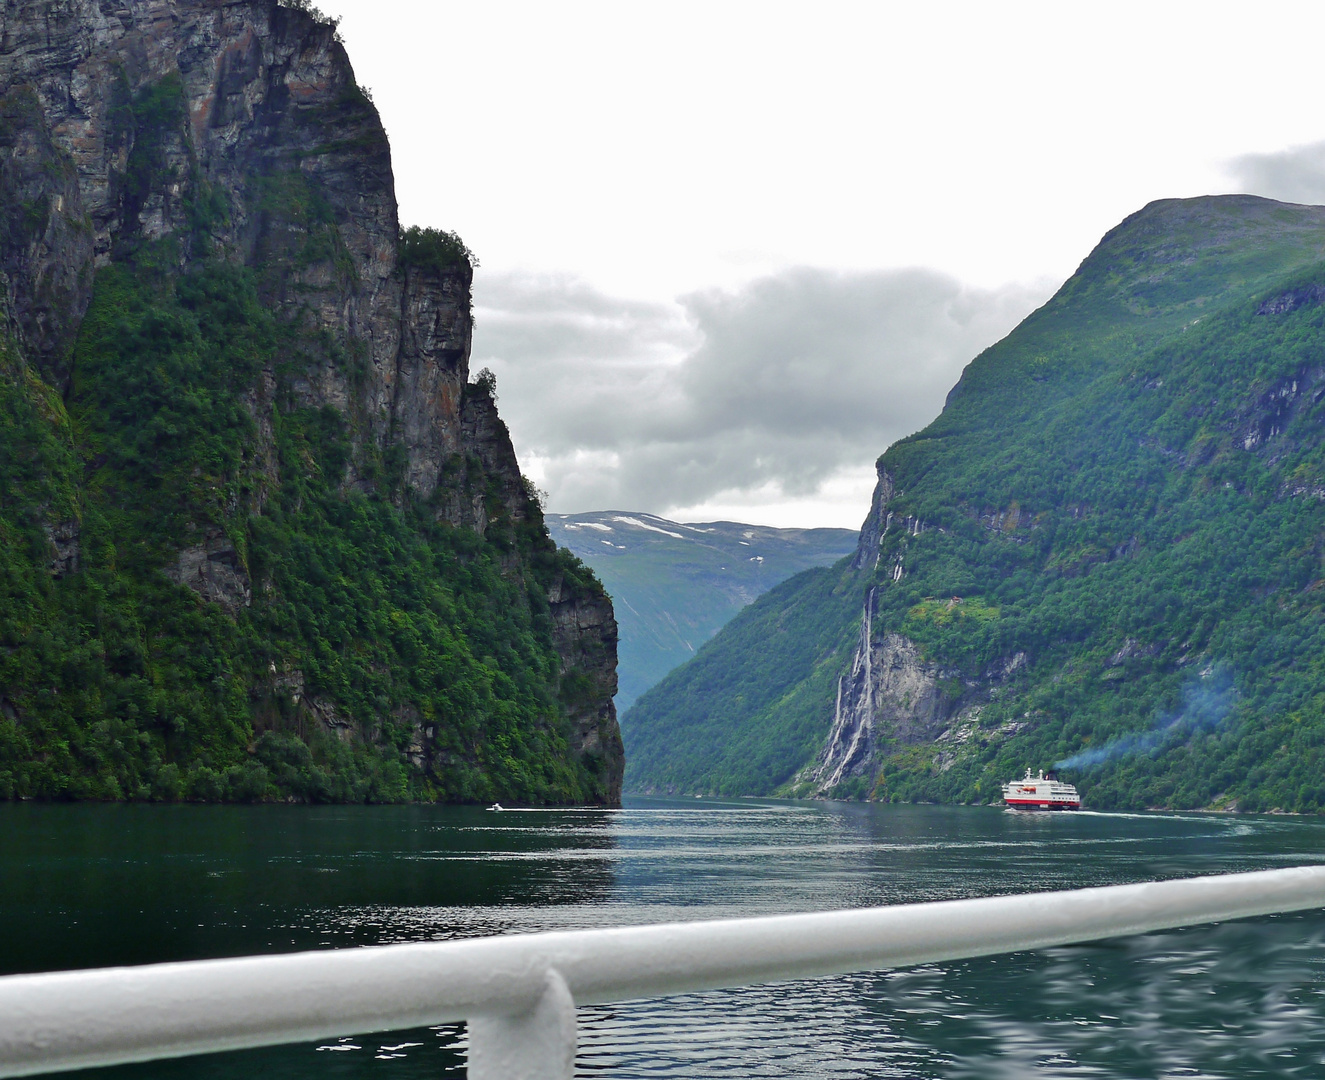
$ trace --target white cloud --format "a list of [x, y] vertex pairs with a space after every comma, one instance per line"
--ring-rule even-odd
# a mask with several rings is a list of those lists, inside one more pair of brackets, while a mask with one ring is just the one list
[[928, 423], [969, 359], [1004, 334], [1049, 294], [1047, 285], [975, 289], [928, 269], [848, 273], [796, 267], [731, 290], [703, 290], [666, 304], [612, 298], [569, 276], [478, 275], [474, 367], [490, 366], [497, 375], [502, 409], [525, 467], [550, 494], [550, 508], [559, 512], [611, 509], [644, 510], [670, 517], [735, 517], [781, 524], [856, 524], [866, 508], [875, 459], [892, 441]]
[[1241, 155], [1230, 160], [1226, 167], [1229, 174], [1245, 192], [1287, 202], [1316, 205], [1325, 204], [1325, 142], [1316, 142], [1271, 153], [1256, 153]]
[[913, 4], [842, 0], [811, 6], [779, 0], [537, 3], [533, 0], [318, 0], [323, 9], [339, 15], [359, 80], [372, 88], [392, 140], [396, 187], [406, 222], [457, 229], [490, 269], [570, 270], [612, 293], [665, 300], [710, 283], [728, 287], [793, 264], [850, 268], [936, 266], [981, 285], [1070, 273], [1102, 233], [1152, 199], [1213, 193], [1220, 183], [1219, 163], [1237, 154], [1311, 142], [1322, 137], [1318, 84], [1325, 4], [1288, 0], [1263, 19], [1195, 1], [1074, 4], [1037, 0]]
[[[634, 508], [785, 523], [859, 518], [875, 455], [892, 439], [926, 421], [961, 363], [1005, 328], [996, 312], [1016, 298], [996, 283], [1068, 275], [1105, 231], [1151, 200], [1241, 189], [1296, 201], [1325, 202], [1317, 82], [1325, 5], [1289, 0], [1269, 18], [1245, 18], [1194, 0], [1070, 5], [1043, 0], [929, 5], [840, 0], [812, 7], [778, 0], [538, 3], [533, 0], [318, 0], [338, 16], [360, 81], [372, 87], [390, 137], [403, 221], [456, 229], [482, 257], [477, 361], [494, 366], [524, 468], [550, 489], [557, 508]], [[920, 273], [914, 324], [895, 311], [907, 286], [868, 268], [933, 265], [989, 290], [925, 288]], [[871, 287], [886, 310], [872, 323]], [[786, 268], [837, 267], [842, 275]]]

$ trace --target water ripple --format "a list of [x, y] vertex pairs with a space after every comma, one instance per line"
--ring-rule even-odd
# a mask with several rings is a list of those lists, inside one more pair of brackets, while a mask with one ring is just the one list
[[[1325, 823], [1304, 819], [1161, 814], [1008, 815], [986, 808], [845, 806], [799, 803], [690, 806], [651, 799], [618, 812], [388, 808], [274, 811], [223, 807], [207, 820], [226, 823], [212, 848], [197, 841], [196, 826], [137, 837], [124, 831], [175, 820], [176, 808], [127, 817], [79, 848], [68, 841], [0, 857], [0, 897], [13, 951], [28, 942], [42, 954], [92, 925], [81, 941], [91, 962], [133, 962], [278, 949], [361, 945], [819, 910], [1110, 884], [1321, 861]], [[731, 1078], [963, 1080], [1125, 1080], [1305, 1078], [1325, 1075], [1325, 914], [1310, 912], [906, 970], [798, 981], [580, 1009], [578, 1076], [616, 1080]], [[255, 1077], [399, 1080], [462, 1074], [467, 1046], [464, 1027], [455, 1025], [110, 1070], [125, 1080], [237, 1080]], [[122, 898], [110, 918], [96, 922], [110, 898]]]

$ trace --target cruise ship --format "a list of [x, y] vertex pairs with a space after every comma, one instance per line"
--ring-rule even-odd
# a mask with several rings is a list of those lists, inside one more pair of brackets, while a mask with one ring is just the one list
[[1024, 779], [1007, 782], [1003, 788], [1004, 800], [1008, 807], [1017, 810], [1079, 810], [1081, 806], [1079, 794], [1074, 786], [1060, 781], [1052, 770], [1046, 775], [1042, 770], [1033, 778], [1028, 767]]

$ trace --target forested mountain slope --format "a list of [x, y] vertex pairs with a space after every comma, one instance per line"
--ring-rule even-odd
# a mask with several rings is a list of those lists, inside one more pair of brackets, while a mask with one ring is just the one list
[[1064, 762], [1090, 806], [1317, 810], [1325, 805], [1325, 449], [1325, 209], [1233, 196], [1153, 203], [1112, 230], [1050, 302], [970, 364], [935, 423], [890, 448], [879, 461], [879, 485], [854, 558], [829, 571], [810, 571], [763, 597], [638, 703], [626, 719], [639, 740], [627, 783], [636, 789], [757, 793], [773, 790], [897, 799], [991, 801], [1013, 772]]
[[551, 538], [583, 560], [595, 572], [611, 595], [619, 627], [617, 710], [625, 712], [638, 696], [685, 660], [747, 604], [797, 571], [834, 562], [855, 548], [856, 534], [843, 528], [783, 529], [721, 521], [684, 524], [640, 512], [601, 511], [574, 515], [545, 515]]
[[453, 234], [399, 227], [387, 136], [334, 31], [295, 3], [165, 0], [114, 6], [90, 0], [33, 0], [0, 8], [0, 251], [6, 316], [0, 336], [0, 798], [618, 801], [623, 756], [614, 710], [616, 630], [610, 603], [590, 570], [550, 541], [485, 378], [469, 382], [471, 254]]

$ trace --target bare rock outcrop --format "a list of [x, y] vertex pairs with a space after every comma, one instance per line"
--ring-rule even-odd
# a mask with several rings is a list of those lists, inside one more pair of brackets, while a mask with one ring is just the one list
[[880, 544], [891, 523], [892, 515], [888, 508], [895, 494], [893, 477], [879, 462], [876, 467], [878, 477], [873, 495], [870, 509], [862, 525], [856, 551], [850, 567], [855, 570], [870, 569], [878, 564]]
[[45, 526], [45, 531], [51, 547], [52, 557], [50, 563], [51, 573], [57, 578], [76, 572], [79, 568], [81, 557], [81, 531], [79, 521], [70, 520]]
[[463, 428], [462, 409], [468, 377], [472, 324], [469, 310], [471, 273], [467, 265], [444, 274], [410, 266], [403, 271], [401, 338], [394, 382], [392, 412], [396, 439], [406, 448], [406, 483], [423, 497], [431, 496], [440, 482], [444, 463], [474, 444]]
[[553, 639], [562, 664], [562, 700], [569, 716], [571, 749], [599, 783], [602, 797], [609, 806], [619, 804], [624, 770], [624, 751], [613, 699], [617, 689], [616, 659], [618, 630], [611, 602], [600, 590], [586, 588], [561, 578], [554, 582], [548, 594], [553, 624]]
[[918, 645], [904, 634], [876, 627], [877, 599], [882, 585], [869, 588], [863, 607], [860, 637], [848, 670], [838, 677], [832, 728], [816, 761], [799, 774], [798, 783], [807, 784], [814, 795], [831, 795], [842, 783], [862, 778], [872, 783], [885, 754], [907, 746], [940, 745], [938, 768], [951, 767], [954, 749], [975, 738], [981, 707], [1008, 681], [1025, 667], [1028, 659], [1022, 651], [1000, 661], [974, 678], [964, 678], [960, 671], [948, 670], [926, 658]]
[[818, 793], [829, 792], [847, 779], [873, 776], [881, 747], [897, 742], [909, 744], [933, 741], [947, 725], [956, 705], [939, 689], [943, 672], [923, 659], [917, 645], [902, 634], [888, 632], [875, 639], [873, 623], [877, 590], [871, 587], [864, 604], [860, 639], [849, 670], [838, 678], [833, 725], [821, 755], [806, 777]]
[[179, 554], [174, 564], [167, 569], [167, 575], [174, 581], [191, 589], [205, 600], [216, 603], [232, 614], [251, 603], [252, 595], [251, 584], [247, 570], [233, 542], [218, 531], [213, 531], [203, 542], [184, 548]]

